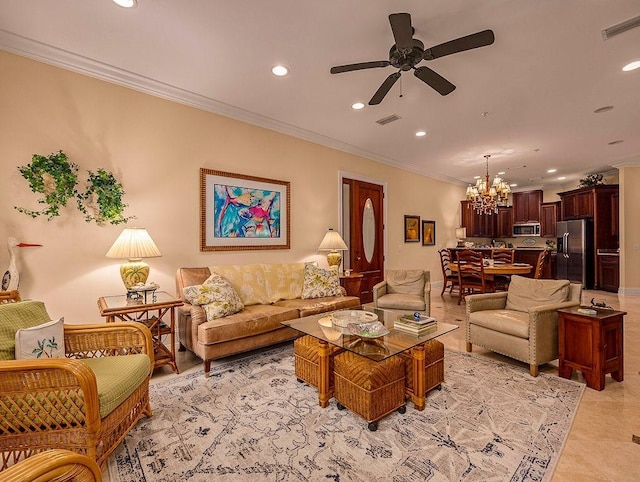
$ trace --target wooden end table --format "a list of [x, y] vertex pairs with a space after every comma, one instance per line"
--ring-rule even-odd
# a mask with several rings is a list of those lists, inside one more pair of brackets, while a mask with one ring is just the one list
[[[559, 377], [570, 378], [574, 369], [582, 371], [588, 387], [599, 391], [605, 389], [605, 375], [610, 373], [613, 379], [619, 382], [623, 381], [624, 375], [623, 318], [626, 312], [607, 309], [598, 309], [590, 307], [576, 307], [558, 310]], [[580, 308], [594, 309], [597, 314], [587, 314], [578, 312]]]
[[363, 274], [359, 273], [351, 272], [349, 275], [345, 274], [339, 274], [340, 282], [341, 286], [346, 290], [348, 296], [356, 296], [360, 299], [362, 282], [363, 278]]
[[[101, 315], [106, 318], [106, 322], [115, 322], [117, 318], [122, 321], [132, 321], [144, 323], [151, 331], [154, 349], [154, 368], [164, 365], [169, 364], [175, 373], [179, 373], [175, 358], [175, 308], [182, 305], [182, 301], [163, 291], [143, 294], [140, 300], [131, 300], [125, 295], [99, 297], [97, 304]], [[170, 339], [170, 346], [166, 345], [163, 340], [168, 335]], [[169, 313], [169, 325], [164, 322], [163, 317]]]

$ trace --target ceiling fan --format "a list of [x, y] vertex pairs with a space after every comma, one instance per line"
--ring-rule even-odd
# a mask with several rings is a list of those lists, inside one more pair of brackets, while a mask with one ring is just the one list
[[444, 96], [449, 94], [457, 87], [427, 66], [415, 67], [423, 60], [429, 61], [441, 57], [476, 48], [491, 45], [494, 41], [494, 34], [492, 30], [485, 30], [469, 35], [426, 49], [421, 41], [413, 38], [414, 30], [411, 24], [411, 16], [407, 13], [395, 13], [388, 16], [395, 41], [389, 52], [389, 60], [366, 62], [332, 67], [330, 70], [331, 74], [335, 74], [359, 70], [391, 66], [400, 70], [388, 76], [369, 101], [369, 105], [377, 105], [382, 101], [391, 88], [400, 77], [402, 71], [414, 70], [414, 75], [439, 93]]

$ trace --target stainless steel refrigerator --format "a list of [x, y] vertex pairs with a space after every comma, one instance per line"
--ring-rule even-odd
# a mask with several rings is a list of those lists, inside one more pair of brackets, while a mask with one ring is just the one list
[[594, 254], [593, 249], [594, 238], [592, 221], [588, 219], [561, 221], [557, 223], [557, 246], [556, 279], [567, 279], [573, 282], [581, 283], [585, 289], [594, 288]]

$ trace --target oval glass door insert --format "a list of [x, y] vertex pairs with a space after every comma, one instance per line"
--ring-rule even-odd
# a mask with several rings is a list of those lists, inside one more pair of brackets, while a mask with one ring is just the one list
[[362, 231], [363, 239], [363, 246], [365, 257], [368, 263], [371, 263], [373, 257], [375, 245], [375, 216], [373, 204], [370, 198], [367, 198], [363, 211]]

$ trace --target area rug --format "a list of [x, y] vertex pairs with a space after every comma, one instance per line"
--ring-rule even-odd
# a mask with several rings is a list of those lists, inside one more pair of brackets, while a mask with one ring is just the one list
[[531, 378], [526, 367], [519, 367], [449, 350], [445, 353], [445, 380], [441, 390], [429, 391], [426, 410], [418, 412], [409, 403], [405, 415], [395, 412], [380, 420], [377, 432], [368, 431], [366, 422], [347, 410], [338, 410], [334, 400], [324, 409], [318, 406], [316, 389], [295, 380], [292, 345], [287, 345], [212, 367], [211, 378], [205, 378], [202, 371], [158, 382], [151, 387], [152, 418], [141, 420], [109, 459], [110, 482], [169, 481], [363, 481], [550, 481], [584, 390], [584, 384], [544, 374]]

